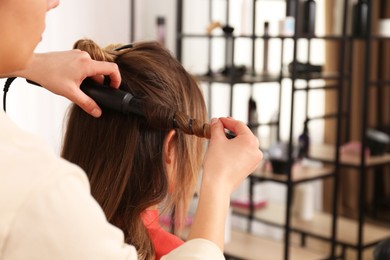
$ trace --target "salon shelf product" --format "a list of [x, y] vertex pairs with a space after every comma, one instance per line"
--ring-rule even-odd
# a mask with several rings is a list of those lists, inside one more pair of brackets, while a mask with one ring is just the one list
[[353, 29], [352, 31], [354, 36], [361, 37], [365, 36], [367, 34], [368, 30], [367, 26], [368, 14], [368, 4], [367, 0], [359, 0], [353, 7]]
[[166, 30], [165, 17], [161, 16], [158, 16], [156, 21], [157, 23], [157, 41], [164, 46], [165, 46], [166, 42]]
[[307, 124], [307, 123], [305, 120], [304, 127], [302, 134], [298, 137], [298, 143], [299, 147], [298, 158], [302, 159], [303, 158], [308, 156], [309, 149], [310, 143], [310, 139], [309, 132]]
[[313, 0], [306, 0], [303, 4], [303, 11], [302, 30], [302, 34], [306, 36], [313, 36], [315, 32], [316, 9], [316, 2]]
[[258, 114], [256, 101], [252, 98], [254, 97], [250, 97], [248, 103], [248, 124], [253, 133], [257, 129], [258, 121]]
[[268, 67], [268, 57], [269, 43], [269, 39], [266, 37], [269, 37], [269, 22], [264, 22], [264, 37], [263, 54], [263, 73], [267, 73], [269, 72]]

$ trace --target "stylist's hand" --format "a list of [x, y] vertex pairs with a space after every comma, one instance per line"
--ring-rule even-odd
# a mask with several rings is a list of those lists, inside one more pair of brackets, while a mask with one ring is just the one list
[[21, 76], [31, 80], [39, 84], [53, 93], [66, 97], [75, 103], [88, 113], [95, 117], [101, 116], [101, 110], [97, 104], [89, 97], [80, 90], [80, 85], [86, 77], [91, 77], [102, 84], [104, 75], [110, 76], [111, 82], [111, 86], [115, 88], [119, 87], [121, 79], [117, 64], [92, 60], [88, 53], [78, 50], [69, 50], [71, 51], [55, 52], [38, 54], [34, 54], [32, 61], [28, 67], [22, 71], [15, 73], [15, 76]]
[[[208, 149], [205, 156], [204, 165], [204, 181], [217, 184], [221, 187], [223, 187], [225, 192], [230, 193], [234, 191], [238, 186], [248, 175], [254, 171], [262, 159], [263, 155], [259, 148], [259, 144], [258, 140], [247, 126], [243, 122], [235, 120], [231, 118], [221, 118], [212, 120], [211, 127], [211, 137]], [[232, 139], [227, 139], [224, 132], [224, 128], [231, 130], [236, 134], [236, 137]]]
[[[208, 239], [217, 245], [223, 253], [224, 245], [224, 230], [227, 212], [230, 202], [230, 195], [247, 176], [255, 170], [262, 158], [262, 153], [259, 149], [259, 144], [258, 140], [244, 123], [230, 118], [222, 118], [218, 119], [213, 119], [211, 123], [211, 136], [209, 146], [205, 156], [203, 166], [204, 168], [199, 198], [198, 208], [194, 218], [188, 240], [199, 238]], [[232, 139], [227, 139], [225, 135], [224, 127], [236, 133], [236, 137]]]

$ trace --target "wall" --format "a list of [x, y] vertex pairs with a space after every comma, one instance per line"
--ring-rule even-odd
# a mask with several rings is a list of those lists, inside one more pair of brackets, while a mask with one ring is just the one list
[[[87, 37], [93, 39], [101, 45], [105, 45], [112, 42], [122, 42], [127, 43], [129, 40], [129, 1], [123, 0], [108, 1], [98, 0], [85, 0], [81, 1], [73, 0], [61, 1], [59, 7], [49, 12], [47, 16], [46, 29], [41, 42], [36, 49], [37, 52], [58, 51], [71, 49], [74, 42], [79, 39]], [[70, 102], [64, 98], [54, 95], [43, 89], [27, 84], [23, 79], [17, 79], [12, 85], [7, 96], [7, 113], [20, 127], [41, 137], [49, 142], [53, 149], [58, 151], [61, 143], [62, 123], [66, 109]], [[0, 80], [0, 85], [4, 85], [4, 80]]]

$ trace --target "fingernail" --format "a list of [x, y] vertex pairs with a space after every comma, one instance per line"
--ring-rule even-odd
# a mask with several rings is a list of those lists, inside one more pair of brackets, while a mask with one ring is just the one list
[[218, 122], [218, 118], [212, 118], [211, 121], [211, 125], [213, 125], [217, 123]]
[[101, 112], [102, 113], [100, 109], [95, 108], [91, 113], [93, 116], [97, 118], [101, 116]]

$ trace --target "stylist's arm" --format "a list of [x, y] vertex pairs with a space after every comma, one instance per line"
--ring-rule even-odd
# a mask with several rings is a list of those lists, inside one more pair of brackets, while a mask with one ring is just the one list
[[[258, 140], [244, 123], [230, 118], [212, 119], [211, 130], [211, 137], [209, 145], [204, 161], [204, 170], [199, 198], [198, 208], [190, 231], [189, 240], [194, 239], [206, 239], [216, 244], [223, 252], [224, 238], [224, 232], [225, 220], [229, 206], [231, 194], [246, 177], [257, 167], [263, 156], [259, 148]], [[224, 132], [224, 127], [236, 133], [237, 136], [233, 139], [226, 139]]]
[[121, 80], [120, 74], [117, 65], [113, 63], [92, 60], [88, 53], [78, 50], [69, 50], [71, 51], [54, 52], [48, 53], [34, 54], [28, 67], [22, 70], [13, 73], [13, 76], [20, 76], [36, 82], [45, 88], [54, 93], [65, 97], [77, 104], [88, 113], [95, 117], [100, 117], [101, 110], [94, 100], [89, 97], [80, 90], [80, 83], [87, 77], [91, 77], [102, 84], [104, 75], [110, 76], [111, 82], [111, 86], [115, 88], [119, 87]]

